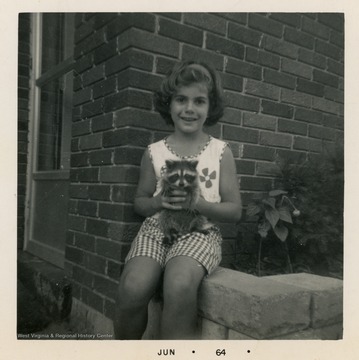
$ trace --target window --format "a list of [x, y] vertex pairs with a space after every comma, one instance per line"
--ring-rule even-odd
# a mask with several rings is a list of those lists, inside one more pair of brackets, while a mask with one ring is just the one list
[[67, 210], [68, 206], [70, 155], [72, 112], [73, 72], [74, 22], [74, 14], [44, 13], [42, 14], [32, 14], [32, 64], [33, 62], [31, 91], [32, 97], [31, 114], [31, 131], [30, 144], [28, 201], [25, 242], [25, 250], [59, 267], [64, 267], [64, 258], [67, 223]]

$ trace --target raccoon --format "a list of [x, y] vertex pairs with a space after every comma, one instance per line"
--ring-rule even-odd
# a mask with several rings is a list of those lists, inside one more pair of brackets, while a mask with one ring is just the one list
[[190, 208], [192, 204], [194, 204], [200, 195], [200, 190], [198, 180], [198, 174], [196, 168], [199, 161], [193, 160], [166, 160], [166, 170], [161, 179], [163, 192], [164, 196], [170, 196], [173, 190], [182, 190], [186, 192], [189, 199], [189, 209], [177, 210], [164, 209], [160, 212], [159, 219], [160, 227], [164, 234], [163, 243], [171, 246], [179, 237], [195, 231], [197, 232], [206, 233], [205, 229], [203, 227], [206, 222], [206, 218]]

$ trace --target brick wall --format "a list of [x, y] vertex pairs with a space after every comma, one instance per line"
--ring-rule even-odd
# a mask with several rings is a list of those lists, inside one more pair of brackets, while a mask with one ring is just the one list
[[[235, 157], [244, 205], [253, 193], [270, 189], [274, 180], [273, 161], [277, 155], [292, 159], [303, 159], [321, 152], [323, 148], [343, 141], [344, 37], [343, 30], [344, 20], [341, 14], [263, 14], [227, 13], [215, 14], [174, 13], [90, 14], [76, 15], [75, 48], [74, 110], [73, 116], [69, 224], [66, 253], [66, 271], [73, 280], [75, 298], [110, 318], [113, 313], [115, 292], [125, 256], [142, 220], [133, 210], [133, 197], [138, 178], [140, 160], [145, 147], [150, 143], [164, 137], [170, 130], [153, 110], [152, 93], [159, 85], [164, 75], [178, 59], [198, 59], [211, 62], [221, 74], [228, 107], [221, 122], [209, 130], [211, 134], [230, 142]], [[236, 231], [234, 226], [222, 226], [224, 237], [224, 262], [230, 262], [235, 255]]]
[[18, 221], [17, 234], [17, 245], [19, 249], [23, 247], [24, 231], [24, 224], [25, 220], [24, 216], [25, 206], [26, 180], [27, 163], [28, 159], [28, 139], [29, 117], [29, 90], [30, 68], [31, 64], [30, 57], [30, 14], [19, 14], [19, 30], [18, 34], [19, 38], [18, 59], [18, 212], [17, 217]]

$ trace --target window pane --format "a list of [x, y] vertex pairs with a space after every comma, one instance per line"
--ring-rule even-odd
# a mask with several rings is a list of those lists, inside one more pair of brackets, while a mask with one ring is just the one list
[[43, 86], [41, 90], [40, 117], [39, 139], [38, 158], [38, 170], [53, 170], [60, 169], [61, 161], [61, 148], [63, 100], [63, 78], [60, 78], [49, 83]]
[[42, 74], [50, 69], [64, 60], [64, 21], [65, 17], [64, 14], [48, 13], [42, 15]]

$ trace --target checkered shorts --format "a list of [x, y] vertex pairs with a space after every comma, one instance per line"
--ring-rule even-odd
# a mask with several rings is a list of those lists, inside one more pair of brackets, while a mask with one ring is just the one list
[[137, 256], [146, 256], [155, 259], [164, 268], [169, 260], [177, 256], [189, 256], [202, 264], [209, 274], [218, 266], [221, 260], [221, 249], [222, 239], [219, 228], [215, 225], [208, 230], [208, 234], [204, 234], [195, 232], [179, 237], [177, 241], [171, 246], [163, 244], [163, 232], [160, 230], [158, 220], [154, 218], [146, 218], [133, 242], [125, 261]]

